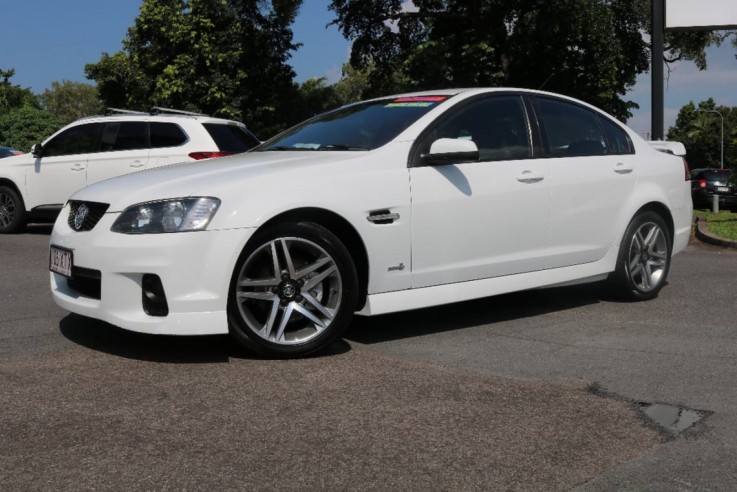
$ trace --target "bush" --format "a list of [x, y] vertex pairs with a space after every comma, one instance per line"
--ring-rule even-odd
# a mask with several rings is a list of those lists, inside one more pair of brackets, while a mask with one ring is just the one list
[[30, 151], [31, 146], [44, 140], [63, 126], [62, 121], [50, 112], [29, 106], [13, 109], [4, 114], [0, 114], [0, 145], [10, 146], [25, 151]]

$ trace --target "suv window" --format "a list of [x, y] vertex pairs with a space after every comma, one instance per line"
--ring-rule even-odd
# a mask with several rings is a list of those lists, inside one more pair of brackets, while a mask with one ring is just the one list
[[464, 139], [471, 140], [478, 146], [480, 161], [523, 159], [531, 157], [530, 135], [522, 97], [511, 95], [502, 95], [483, 98], [462, 105], [457, 110], [453, 110], [425, 135], [420, 146], [420, 154], [428, 153], [432, 142], [440, 138]]
[[247, 151], [261, 143], [238, 125], [233, 125], [213, 123], [202, 124], [215, 142], [220, 151], [227, 152], [239, 153]]
[[100, 134], [104, 125], [103, 123], [91, 123], [72, 127], [64, 131], [52, 139], [43, 146], [43, 155], [47, 157], [91, 153], [96, 151]]
[[144, 149], [148, 147], [146, 138], [147, 122], [110, 122], [105, 124], [100, 144], [100, 151], [116, 151], [140, 149]]
[[150, 122], [150, 140], [152, 148], [162, 148], [179, 146], [187, 142], [188, 137], [179, 125], [173, 123], [159, 122]]
[[540, 97], [537, 98], [540, 118], [545, 131], [551, 157], [607, 155], [607, 142], [594, 112], [569, 102]]

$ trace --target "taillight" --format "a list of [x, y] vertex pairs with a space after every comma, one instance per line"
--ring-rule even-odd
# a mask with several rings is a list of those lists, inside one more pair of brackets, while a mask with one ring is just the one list
[[193, 152], [188, 154], [190, 158], [197, 160], [212, 158], [222, 157], [235, 154], [233, 152], [221, 151], [205, 151], [201, 152]]
[[683, 158], [682, 158], [684, 166], [685, 176], [685, 180], [690, 182], [691, 178], [688, 164], [685, 157]]
[[698, 181], [698, 187], [701, 189], [705, 189], [707, 188], [707, 184], [706, 180], [702, 179]]

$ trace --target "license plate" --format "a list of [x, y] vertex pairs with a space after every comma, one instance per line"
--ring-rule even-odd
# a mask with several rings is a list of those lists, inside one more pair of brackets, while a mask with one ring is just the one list
[[718, 187], [716, 188], [717, 192], [729, 192], [729, 188], [727, 187]]
[[63, 276], [67, 277], [71, 277], [72, 273], [73, 259], [73, 254], [71, 250], [63, 249], [52, 245], [50, 248], [50, 270]]

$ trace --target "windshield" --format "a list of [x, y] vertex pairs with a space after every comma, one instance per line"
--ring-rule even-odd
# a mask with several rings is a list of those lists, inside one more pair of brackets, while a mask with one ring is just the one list
[[256, 150], [261, 151], [289, 150], [294, 151], [329, 151], [333, 150], [362, 151], [371, 150], [382, 146], [394, 138], [422, 116], [449, 97], [444, 95], [427, 95], [384, 99], [352, 105], [318, 116], [295, 127], [267, 142]]

